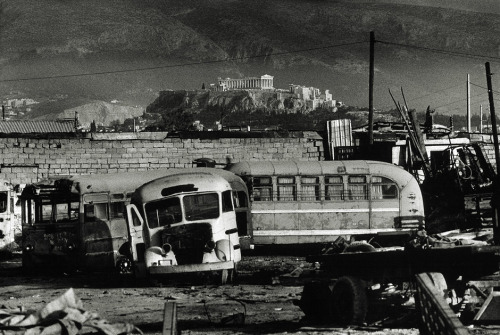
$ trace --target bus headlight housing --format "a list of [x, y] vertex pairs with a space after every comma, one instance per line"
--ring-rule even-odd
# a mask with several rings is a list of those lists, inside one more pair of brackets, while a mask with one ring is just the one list
[[[163, 244], [163, 248], [157, 246], [146, 249], [145, 256], [146, 267], [157, 266], [170, 266], [177, 265], [175, 254], [171, 250], [170, 244]], [[166, 252], [165, 248], [170, 250]]]
[[71, 252], [76, 250], [76, 245], [73, 243], [68, 243], [66, 246], [66, 251]]
[[220, 240], [215, 243], [215, 251], [217, 258], [221, 261], [227, 261], [232, 259], [232, 243], [228, 240]]

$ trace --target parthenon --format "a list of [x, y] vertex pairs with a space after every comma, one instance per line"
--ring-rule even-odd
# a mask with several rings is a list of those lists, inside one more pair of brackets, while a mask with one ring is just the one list
[[249, 77], [236, 79], [228, 78], [223, 79], [218, 77], [218, 90], [224, 91], [228, 90], [247, 89], [274, 89], [273, 85], [273, 81], [274, 77], [266, 74], [260, 77]]

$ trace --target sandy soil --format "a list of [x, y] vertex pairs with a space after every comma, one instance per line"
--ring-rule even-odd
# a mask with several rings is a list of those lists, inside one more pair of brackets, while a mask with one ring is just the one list
[[144, 334], [162, 334], [164, 307], [166, 302], [175, 302], [177, 310], [177, 324], [182, 334], [360, 334], [401, 334], [408, 335], [419, 334], [415, 328], [389, 328], [382, 326], [368, 326], [355, 329], [345, 329], [332, 326], [316, 325], [304, 322], [304, 315], [298, 306], [294, 305], [294, 300], [300, 299], [302, 288], [299, 283], [288, 282], [284, 284], [279, 279], [280, 275], [289, 273], [298, 267], [309, 267], [302, 257], [264, 256], [247, 257], [241, 262], [237, 284], [220, 286], [215, 283], [217, 278], [209, 276], [180, 276], [154, 285], [137, 281], [131, 278], [107, 274], [63, 273], [56, 274], [24, 275], [21, 270], [19, 257], [5, 259], [0, 262], [0, 305], [7, 309], [24, 308], [28, 310], [37, 310], [60, 296], [70, 288], [74, 289], [76, 295], [82, 302], [85, 310], [98, 313], [100, 317], [112, 323], [130, 323], [136, 325]]

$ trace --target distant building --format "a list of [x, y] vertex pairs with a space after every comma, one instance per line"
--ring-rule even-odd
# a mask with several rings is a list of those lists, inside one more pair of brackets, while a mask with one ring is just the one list
[[265, 90], [274, 89], [273, 84], [274, 77], [266, 74], [260, 77], [252, 77], [240, 78], [236, 79], [228, 78], [223, 79], [218, 77], [218, 85], [214, 88], [218, 91], [236, 90], [253, 89], [258, 89]]
[[319, 107], [324, 107], [332, 109], [336, 108], [336, 100], [332, 100], [332, 95], [329, 90], [325, 90], [322, 94], [318, 88], [302, 86], [301, 85], [289, 84], [289, 92], [296, 98], [304, 100], [306, 102], [306, 106], [311, 110], [313, 110]]
[[28, 121], [24, 120], [8, 121], [0, 121], [0, 134], [13, 134], [56, 133], [74, 133], [78, 131], [77, 126], [78, 119], [70, 119], [68, 120], [44, 121]]

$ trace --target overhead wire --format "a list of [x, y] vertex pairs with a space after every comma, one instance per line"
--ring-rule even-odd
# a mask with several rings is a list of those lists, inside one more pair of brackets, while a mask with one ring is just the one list
[[5, 79], [1, 79], [0, 82], [13, 82], [18, 81], [41, 80], [64, 78], [79, 77], [90, 76], [136, 72], [155, 70], [189, 66], [210, 64], [245, 60], [249, 59], [262, 58], [272, 56], [279, 56], [297, 53], [307, 52], [327, 49], [348, 46], [358, 44], [367, 43], [367, 41], [358, 41], [356, 42], [350, 42], [325, 46], [291, 51], [287, 51], [271, 53], [240, 57], [236, 57], [213, 60], [176, 64], [164, 65], [148, 67], [106, 71], [59, 75], [46, 76], [19, 78]]

